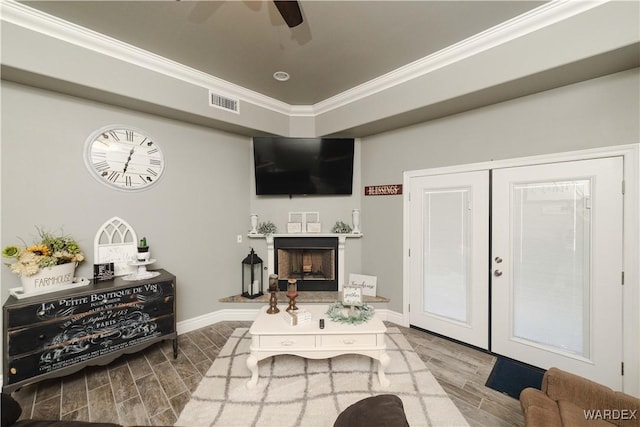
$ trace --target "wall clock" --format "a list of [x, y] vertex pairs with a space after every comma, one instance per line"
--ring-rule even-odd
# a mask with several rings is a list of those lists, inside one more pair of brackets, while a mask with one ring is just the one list
[[115, 125], [110, 125], [97, 130], [88, 137], [85, 143], [84, 161], [87, 167], [93, 176], [100, 182], [112, 188], [127, 191], [140, 191], [155, 185], [163, 175], [165, 168], [165, 161], [162, 151], [153, 138], [141, 130], [129, 126]]

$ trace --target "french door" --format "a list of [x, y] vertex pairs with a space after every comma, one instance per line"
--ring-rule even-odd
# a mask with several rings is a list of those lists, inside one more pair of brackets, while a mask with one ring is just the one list
[[618, 390], [622, 388], [621, 364], [622, 360], [622, 268], [623, 204], [622, 184], [623, 162], [621, 157], [608, 158], [493, 170], [492, 186], [492, 351], [545, 369], [555, 366], [589, 378]]
[[622, 191], [623, 161], [621, 157], [606, 158], [437, 175], [414, 176], [409, 179], [409, 266], [410, 324], [545, 369], [555, 366], [621, 390], [622, 332]]
[[489, 171], [477, 171], [473, 172], [416, 177], [411, 180], [410, 191], [410, 243], [411, 251], [410, 262], [411, 292], [410, 324], [429, 330], [484, 349], [488, 349], [488, 284], [487, 263], [488, 255]]

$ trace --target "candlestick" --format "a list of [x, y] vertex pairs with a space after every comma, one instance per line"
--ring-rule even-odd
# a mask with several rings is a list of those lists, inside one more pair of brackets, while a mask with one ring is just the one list
[[297, 291], [297, 283], [296, 279], [290, 279], [288, 280], [287, 289], [287, 294], [286, 294], [289, 299], [289, 305], [287, 309], [285, 310], [289, 311], [298, 310], [296, 306], [296, 302], [295, 300], [298, 294]]
[[268, 314], [274, 314], [279, 313], [280, 310], [277, 307], [277, 302], [278, 280], [278, 275], [272, 273], [269, 277], [269, 290], [270, 292], [269, 307], [267, 311]]

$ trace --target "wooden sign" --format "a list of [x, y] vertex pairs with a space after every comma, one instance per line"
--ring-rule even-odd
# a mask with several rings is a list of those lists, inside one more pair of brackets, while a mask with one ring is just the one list
[[403, 184], [388, 184], [390, 185], [385, 185], [365, 186], [364, 195], [367, 196], [397, 195], [402, 195], [402, 190]]

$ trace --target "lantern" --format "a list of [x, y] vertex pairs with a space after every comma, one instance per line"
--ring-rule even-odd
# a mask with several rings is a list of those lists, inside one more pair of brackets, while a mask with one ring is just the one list
[[248, 298], [253, 299], [263, 295], [263, 261], [255, 253], [252, 248], [250, 252], [242, 262], [242, 296]]

